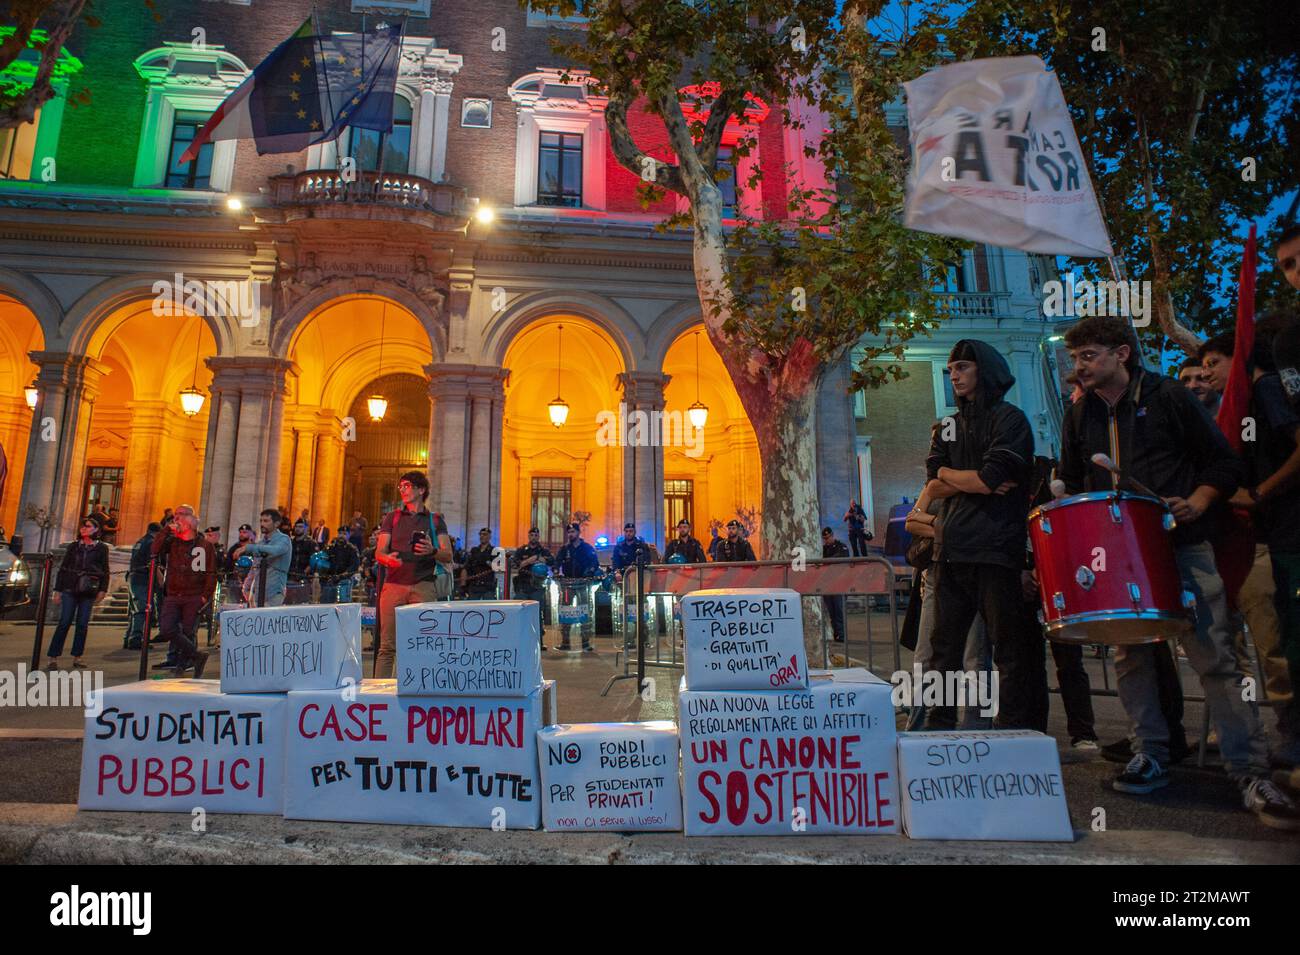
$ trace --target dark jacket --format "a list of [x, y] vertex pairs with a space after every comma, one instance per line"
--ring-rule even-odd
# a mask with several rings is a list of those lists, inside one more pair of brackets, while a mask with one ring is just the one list
[[643, 555], [644, 562], [650, 562], [650, 553], [644, 540], [638, 536], [629, 541], [625, 538], [620, 538], [613, 550], [611, 562], [614, 571], [620, 571], [627, 566], [636, 564], [639, 554]]
[[496, 577], [492, 566], [494, 551], [494, 544], [477, 545], [469, 550], [465, 562], [465, 580], [464, 587], [466, 591], [475, 594], [496, 593]]
[[[68, 545], [59, 568], [55, 583], [55, 590], [62, 592], [72, 592], [80, 596], [102, 593], [107, 590], [109, 579], [109, 549], [106, 543], [97, 541], [88, 546], [77, 540]], [[94, 580], [94, 586], [89, 589], [78, 586], [78, 581], [84, 574]]]
[[823, 543], [822, 550], [822, 559], [841, 558], [847, 558], [851, 556], [849, 549], [844, 543], [834, 538], [829, 544]]
[[[935, 525], [934, 560], [942, 562], [980, 563], [1023, 568], [1027, 533], [1028, 483], [1034, 451], [1033, 434], [1028, 420], [1020, 409], [1002, 399], [1015, 382], [1005, 358], [987, 343], [969, 338], [978, 370], [978, 386], [975, 399], [959, 398], [954, 430], [941, 426], [934, 431], [927, 461], [927, 478], [935, 479], [941, 467], [978, 471], [981, 481], [992, 490], [1011, 480], [1018, 485], [1005, 495], [961, 493], [945, 500]], [[948, 429], [952, 440], [943, 440]]]
[[330, 585], [337, 584], [340, 580], [348, 578], [357, 572], [360, 565], [360, 556], [357, 550], [346, 537], [336, 537], [325, 550], [330, 560], [329, 572], [325, 582]]
[[752, 547], [747, 539], [740, 537], [734, 542], [728, 538], [720, 538], [714, 556], [714, 562], [734, 562], [753, 561], [757, 559]]
[[678, 538], [673, 538], [666, 547], [663, 561], [668, 562], [674, 555], [679, 553], [683, 555], [687, 563], [702, 563], [706, 562], [705, 552], [699, 541], [691, 536], [684, 543]]
[[[200, 534], [187, 541], [167, 531], [156, 534], [151, 550], [154, 555], [166, 555], [168, 566], [165, 594], [169, 597], [178, 596], [201, 596], [210, 601], [216, 587], [218, 562], [215, 547]], [[199, 571], [193, 569], [196, 549], [203, 550], [205, 570]]]
[[600, 573], [599, 559], [592, 545], [581, 539], [573, 545], [566, 544], [556, 553], [555, 566], [564, 576], [577, 578], [592, 577]]
[[152, 533], [146, 533], [133, 545], [130, 558], [130, 579], [131, 583], [147, 584], [151, 554], [151, 549], [154, 536]]
[[[1114, 409], [1095, 393], [1086, 393], [1065, 415], [1059, 476], [1070, 494], [1113, 489], [1111, 473], [1090, 461], [1097, 452], [1108, 454], [1125, 476], [1132, 477], [1162, 497], [1187, 497], [1201, 484], [1216, 488], [1224, 501], [1233, 494], [1245, 475], [1245, 463], [1235, 454], [1205, 408], [1185, 387], [1172, 379], [1138, 368]], [[1223, 506], [1220, 500], [1195, 522], [1179, 524], [1173, 535], [1176, 547], [1203, 542], [1215, 533]]]
[[[554, 558], [547, 548], [539, 542], [537, 545], [526, 544], [515, 550], [513, 557], [515, 567], [519, 567], [523, 560], [529, 557], [542, 557], [541, 563], [550, 566]], [[532, 593], [541, 591], [541, 583], [534, 573], [531, 565], [527, 568], [519, 569], [514, 579], [514, 586], [516, 590]]]

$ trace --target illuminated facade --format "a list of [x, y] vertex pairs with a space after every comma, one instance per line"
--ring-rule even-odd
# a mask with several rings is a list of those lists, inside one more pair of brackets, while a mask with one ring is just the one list
[[[359, 510], [372, 522], [396, 500], [394, 481], [402, 470], [424, 467], [453, 534], [469, 540], [486, 524], [505, 545], [520, 543], [533, 522], [552, 540], [569, 513], [589, 512], [588, 536], [616, 536], [625, 518], [662, 545], [678, 516], [690, 516], [703, 540], [710, 521], [759, 507], [761, 476], [753, 430], [700, 323], [688, 233], [652, 231], [674, 200], [643, 211], [635, 198], [636, 181], [608, 152], [602, 101], [575, 77], [563, 78], [547, 40], [561, 25], [502, 0], [465, 4], [389, 3], [413, 9], [403, 47], [394, 132], [383, 139], [361, 130], [295, 155], [258, 156], [251, 142], [216, 143], [185, 167], [174, 162], [205, 117], [312, 9], [308, 0], [161, 3], [157, 21], [123, 0], [107, 4], [102, 27], [79, 30], [69, 42], [60, 98], [45, 105], [35, 127], [8, 136], [0, 201], [0, 439], [9, 463], [0, 524], [35, 550], [70, 538], [79, 513], [97, 500], [122, 512], [118, 543], [130, 543], [169, 505], [196, 503], [203, 523], [229, 530], [271, 505], [337, 524]], [[820, 400], [818, 434], [822, 521], [838, 525], [850, 497], [865, 496], [880, 535], [891, 503], [919, 488], [928, 423], [945, 401], [940, 367], [952, 340], [966, 333], [997, 340], [1020, 379], [1015, 393], [1050, 448], [1057, 428], [1031, 261], [1021, 253], [979, 248], [955, 280], [963, 316], [934, 340], [909, 351], [911, 379], [865, 399], [848, 393], [848, 360], [830, 373]], [[779, 219], [791, 181], [810, 181], [798, 134], [781, 127], [780, 111], [759, 103], [746, 118], [758, 131], [758, 150], [737, 163], [736, 182], [757, 162], [765, 174], [758, 190], [728, 187], [738, 209]], [[600, 420], [632, 421], [636, 412], [665, 412], [669, 445], [610, 440]], [[317, 3], [323, 27], [358, 30], [362, 2]], [[703, 444], [689, 444], [674, 427], [695, 403], [708, 408]], [[632, 113], [632, 130], [653, 147], [652, 118]], [[88, 106], [64, 102], [78, 83], [91, 90]], [[558, 397], [569, 410], [561, 428], [547, 409]], [[180, 400], [190, 388], [205, 399], [192, 415]], [[370, 398], [387, 400], [382, 421], [371, 421]], [[356, 159], [355, 182], [339, 175], [346, 157]], [[38, 398], [30, 410], [23, 391], [34, 382]], [[474, 216], [483, 207], [497, 212], [489, 224]]]

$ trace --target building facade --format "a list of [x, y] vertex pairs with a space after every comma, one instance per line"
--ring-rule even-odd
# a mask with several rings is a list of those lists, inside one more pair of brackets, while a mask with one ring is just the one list
[[[582, 27], [520, 10], [514, 0], [463, 3], [387, 0], [386, 10], [409, 9], [391, 135], [356, 130], [298, 154], [258, 156], [251, 140], [210, 144], [188, 165], [177, 161], [207, 116], [313, 9], [309, 0], [176, 0], [152, 15], [134, 0], [111, 0], [98, 28], [78, 28], [60, 59], [59, 95], [30, 123], [0, 141], [0, 439], [9, 467], [0, 502], [0, 525], [35, 551], [72, 538], [78, 516], [96, 503], [120, 509], [119, 543], [131, 541], [169, 505], [196, 503], [202, 523], [230, 530], [272, 505], [335, 525], [359, 512], [372, 522], [396, 501], [397, 474], [424, 468], [453, 534], [469, 541], [483, 525], [504, 545], [520, 544], [533, 523], [552, 541], [571, 514], [586, 515], [588, 536], [616, 536], [626, 518], [661, 546], [681, 515], [705, 538], [710, 520], [759, 519], [761, 472], [753, 429], [701, 324], [688, 231], [654, 231], [675, 200], [642, 210], [635, 181], [608, 150], [603, 100], [551, 53], [550, 38]], [[1044, 453], [1055, 447], [1060, 412], [1038, 292], [1048, 264], [1021, 253], [979, 246], [951, 276], [959, 316], [939, 333], [908, 348], [908, 379], [863, 396], [849, 391], [849, 356], [827, 376], [818, 405], [820, 519], [837, 527], [851, 497], [864, 501], [881, 536], [892, 504], [919, 491], [930, 421], [952, 409], [942, 367], [953, 341], [968, 334], [996, 342], [1019, 379], [1010, 397], [1028, 411]], [[726, 200], [752, 216], [782, 218], [788, 188], [811, 181], [798, 134], [782, 127], [778, 105], [756, 102], [723, 142], [757, 131], [758, 149], [734, 163]], [[382, 14], [355, 0], [315, 4], [323, 28], [345, 33]], [[654, 118], [633, 111], [629, 123], [650, 151], [667, 146]], [[645, 440], [626, 440], [639, 412], [660, 413]], [[701, 441], [686, 424], [689, 407], [708, 408]], [[752, 163], [763, 168], [760, 188], [744, 189]], [[557, 402], [569, 410], [562, 427], [552, 423]]]

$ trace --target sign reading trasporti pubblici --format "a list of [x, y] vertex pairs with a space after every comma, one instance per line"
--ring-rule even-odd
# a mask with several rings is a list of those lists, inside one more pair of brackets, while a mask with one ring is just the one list
[[541, 683], [540, 636], [536, 601], [459, 601], [417, 604], [396, 608], [397, 662], [397, 692], [402, 695], [433, 696], [481, 696], [526, 697]]
[[799, 593], [788, 589], [733, 588], [695, 591], [680, 600], [684, 632], [686, 682], [694, 690], [807, 688], [808, 680]]

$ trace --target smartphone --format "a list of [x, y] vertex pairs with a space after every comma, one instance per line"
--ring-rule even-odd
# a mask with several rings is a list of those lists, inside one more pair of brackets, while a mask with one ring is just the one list
[[427, 533], [422, 530], [416, 530], [411, 537], [411, 546], [413, 551], [417, 544], [426, 540], [427, 538]]

